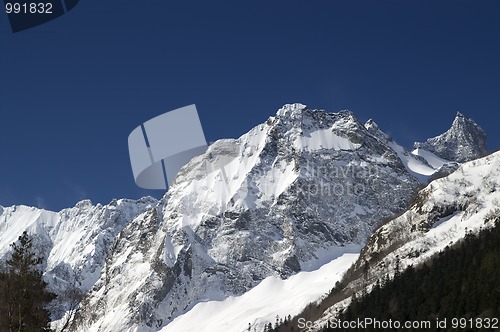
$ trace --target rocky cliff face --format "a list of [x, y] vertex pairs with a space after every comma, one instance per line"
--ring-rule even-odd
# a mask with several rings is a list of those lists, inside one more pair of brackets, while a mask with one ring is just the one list
[[485, 133], [482, 128], [471, 119], [458, 112], [450, 129], [441, 135], [429, 139], [423, 143], [415, 143], [414, 148], [419, 149], [423, 149], [433, 153], [437, 156], [446, 160], [460, 163], [472, 160], [486, 155], [487, 151], [487, 138]]

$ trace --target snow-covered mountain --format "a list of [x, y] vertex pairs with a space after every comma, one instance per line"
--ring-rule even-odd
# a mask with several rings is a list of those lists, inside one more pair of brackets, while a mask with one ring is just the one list
[[83, 329], [120, 330], [133, 326], [154, 330], [163, 326], [201, 301], [220, 300], [232, 295], [241, 295], [269, 276], [286, 278], [302, 270], [314, 269], [319, 259], [340, 247], [356, 246], [360, 248], [381, 219], [402, 212], [420, 183], [407, 170], [397, 154], [386, 144], [373, 135], [349, 112], [331, 113], [309, 109], [300, 104], [284, 105], [277, 114], [238, 139], [218, 141], [211, 145], [205, 154], [195, 158], [181, 170], [155, 214], [145, 215], [142, 221], [137, 220], [128, 225], [117, 239], [107, 261], [107, 273], [103, 274], [90, 293], [75, 324]]
[[[63, 210], [58, 213], [32, 207], [22, 206], [0, 207], [0, 258], [5, 258], [10, 249], [9, 245], [14, 242], [25, 230], [33, 235], [35, 243], [45, 257], [44, 263], [45, 277], [53, 291], [60, 292], [71, 286], [77, 287], [85, 293], [89, 291], [102, 274], [106, 258], [115, 239], [122, 231], [127, 224], [137, 216], [155, 207], [158, 203], [155, 199], [147, 197], [136, 201], [125, 199], [115, 200], [107, 205], [92, 205], [90, 201], [81, 201], [75, 207]], [[63, 302], [61, 308], [55, 308], [55, 318], [59, 318], [66, 307]]]
[[486, 155], [487, 151], [486, 142], [487, 139], [485, 131], [471, 119], [465, 116], [458, 111], [450, 129], [441, 135], [429, 139], [423, 143], [415, 143], [413, 148], [420, 150], [425, 150], [444, 160], [458, 162], [466, 162]]
[[446, 177], [434, 181], [419, 192], [406, 212], [379, 227], [370, 238], [350, 272], [353, 278], [342, 290], [345, 295], [344, 299], [338, 302], [325, 311], [322, 317], [316, 321], [310, 331], [317, 331], [350, 303], [350, 297], [353, 292], [361, 293], [365, 289], [369, 290], [377, 281], [381, 282], [386, 275], [392, 278], [395, 272], [396, 266], [402, 271], [411, 265], [416, 266], [451, 245], [463, 239], [467, 233], [477, 234], [480, 230], [494, 226], [494, 220], [500, 216], [500, 151], [477, 160], [468, 162], [459, 167], [455, 172]]
[[[213, 143], [203, 155], [194, 158], [182, 168], [164, 198], [159, 201], [147, 198], [138, 201], [118, 200], [104, 206], [81, 202], [76, 207], [55, 213], [28, 207], [12, 207], [0, 209], [0, 254], [6, 254], [9, 245], [26, 229], [35, 234], [46, 255], [46, 278], [54, 289], [63, 289], [65, 285], [75, 284], [86, 293], [71, 329], [75, 331], [156, 331], [203, 302], [222, 301], [240, 296], [244, 297], [258, 285], [264, 289], [262, 280], [294, 279], [302, 280], [309, 271], [316, 271], [323, 265], [348, 253], [358, 253], [380, 221], [403, 212], [419, 187], [447, 167], [449, 172], [458, 166], [452, 159], [435, 162], [440, 158], [430, 151], [419, 148], [419, 153], [410, 153], [381, 131], [372, 119], [363, 125], [348, 111], [333, 113], [308, 108], [300, 104], [289, 104], [281, 108], [275, 115], [237, 139], [224, 139]], [[447, 142], [456, 137], [470, 137], [467, 132], [448, 137]], [[468, 130], [470, 126], [457, 126], [456, 132]], [[250, 323], [259, 324], [259, 317]]]

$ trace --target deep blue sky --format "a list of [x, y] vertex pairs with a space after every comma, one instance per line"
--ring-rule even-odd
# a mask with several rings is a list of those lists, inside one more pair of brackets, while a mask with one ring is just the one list
[[101, 1], [81, 0], [79, 5], [66, 15], [40, 27], [15, 34], [11, 33], [5, 14], [0, 13], [0, 205], [27, 204], [56, 210], [74, 205], [80, 199], [89, 198], [94, 202], [108, 203], [112, 198], [137, 198], [147, 194], [160, 197], [163, 192], [141, 190], [134, 185], [127, 148], [127, 135], [138, 125], [155, 116], [185, 105], [196, 103], [208, 140], [239, 136], [274, 113], [284, 103], [298, 102], [332, 111], [350, 108], [362, 122], [372, 118], [399, 142], [406, 146], [442, 132], [449, 127], [457, 110], [475, 119], [488, 133], [492, 150], [500, 145], [500, 1], [493, 1], [213, 1]]

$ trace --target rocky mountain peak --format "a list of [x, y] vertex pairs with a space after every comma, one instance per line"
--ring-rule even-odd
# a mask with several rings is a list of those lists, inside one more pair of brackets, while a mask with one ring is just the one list
[[334, 113], [327, 112], [321, 109], [312, 109], [301, 103], [294, 103], [292, 104], [286, 104], [278, 110], [273, 120], [277, 120], [283, 123], [293, 122], [296, 124], [307, 124], [311, 122], [316, 122], [320, 125], [325, 123], [325, 120], [341, 120], [339, 119], [349, 120], [357, 122], [356, 118], [352, 112], [348, 110], [344, 110]]
[[303, 104], [299, 103], [295, 103], [291, 104], [286, 104], [277, 111], [276, 116], [279, 117], [288, 117], [292, 118], [297, 115], [301, 115], [303, 110], [307, 110], [307, 106]]
[[[344, 110], [334, 113], [324, 111], [326, 110], [309, 108], [305, 105], [296, 103], [297, 104], [286, 104], [278, 111], [275, 117], [271, 117], [267, 123], [270, 127], [269, 134], [274, 139], [281, 137], [285, 137], [292, 142], [297, 143], [296, 140], [312, 139], [322, 131], [326, 131], [349, 140], [353, 143], [360, 143], [367, 134], [366, 130], [362, 124], [357, 120], [352, 112], [348, 110]], [[303, 147], [302, 144], [297, 145], [293, 145], [301, 151]]]
[[377, 124], [373, 119], [369, 119], [365, 124], [364, 126], [369, 133], [383, 142], [388, 142], [392, 140], [391, 137], [382, 131]]
[[432, 152], [439, 157], [450, 161], [463, 162], [479, 158], [487, 153], [486, 142], [487, 144], [487, 138], [483, 129], [475, 122], [458, 111], [450, 129], [444, 133], [438, 136], [429, 139], [423, 143], [415, 142], [414, 147]]
[[377, 124], [373, 119], [369, 119], [365, 124], [365, 128], [370, 131], [379, 130], [380, 130], [378, 125]]
[[478, 126], [474, 121], [463, 114], [459, 111], [457, 111], [456, 115], [452, 124], [452, 129], [454, 128], [456, 129], [462, 126], [472, 125], [473, 126]]

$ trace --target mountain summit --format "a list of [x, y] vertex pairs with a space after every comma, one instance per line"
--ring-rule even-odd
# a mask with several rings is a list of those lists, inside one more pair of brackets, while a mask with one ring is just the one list
[[423, 149], [433, 153], [437, 156], [446, 160], [458, 162], [462, 163], [468, 161], [484, 156], [487, 152], [486, 144], [487, 138], [483, 129], [475, 122], [458, 111], [450, 129], [441, 135], [429, 139], [424, 143], [415, 142], [414, 149]]
[[273, 116], [237, 139], [225, 139], [214, 142], [204, 154], [194, 158], [180, 170], [168, 192], [155, 211], [143, 215], [131, 222], [116, 239], [106, 261], [108, 265], [87, 296], [72, 327], [76, 331], [98, 330], [103, 331], [126, 330], [133, 327], [143, 331], [161, 328], [199, 303], [242, 295], [270, 276], [285, 279], [301, 271], [311, 271], [346, 252], [358, 252], [381, 219], [403, 212], [420, 184], [391, 147], [374, 136], [348, 111], [330, 113], [300, 104], [286, 104]]

